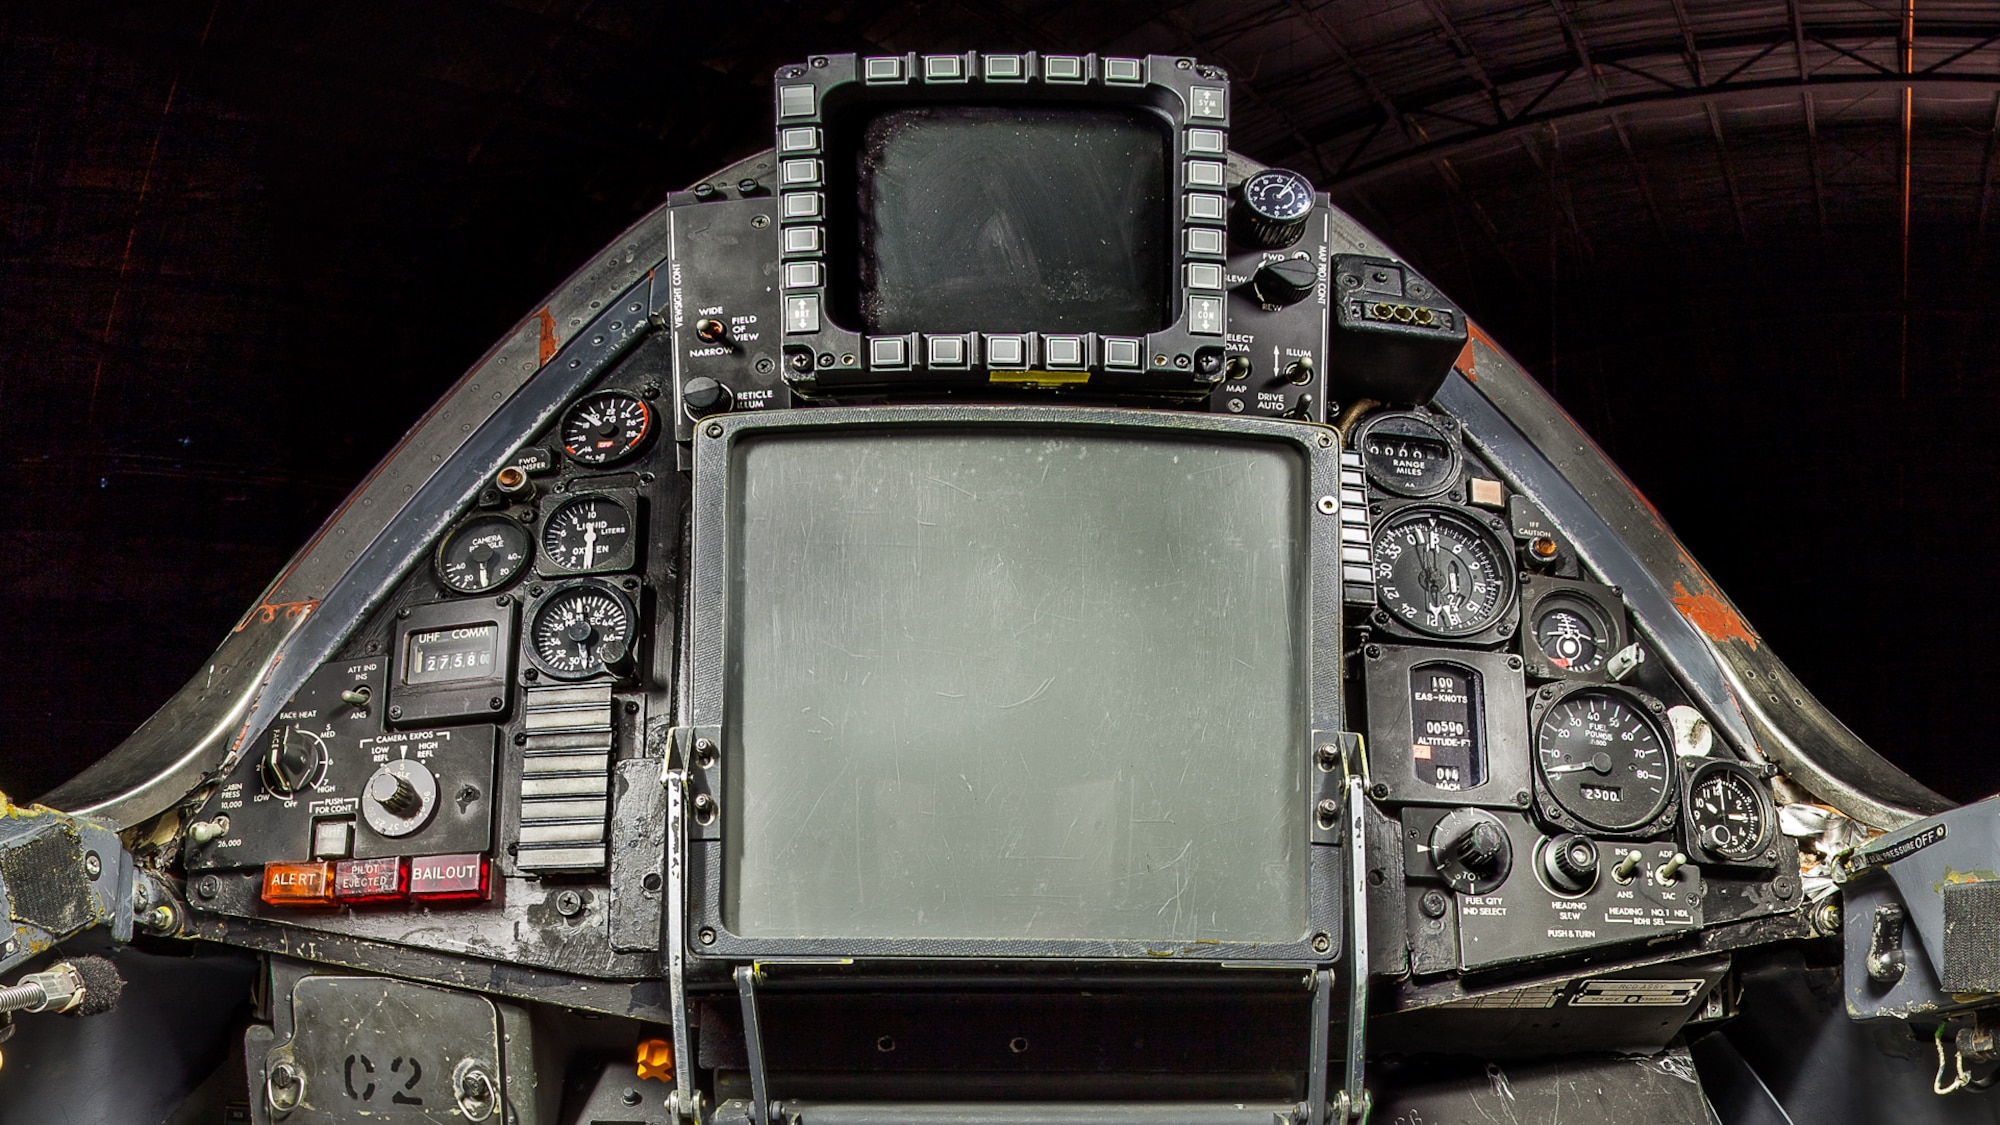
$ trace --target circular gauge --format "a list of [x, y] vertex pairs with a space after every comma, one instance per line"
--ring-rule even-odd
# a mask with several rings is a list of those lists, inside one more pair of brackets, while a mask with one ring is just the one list
[[1394, 512], [1381, 523], [1373, 539], [1374, 574], [1382, 607], [1408, 628], [1438, 637], [1464, 637], [1478, 633], [1496, 624], [1510, 607], [1515, 585], [1507, 552], [1493, 532], [1471, 514], [1443, 506], [1412, 505]]
[[1534, 608], [1531, 629], [1534, 642], [1550, 666], [1564, 673], [1578, 675], [1593, 673], [1602, 668], [1613, 652], [1615, 631], [1595, 604], [1583, 598], [1558, 593], [1543, 598]]
[[1250, 176], [1242, 185], [1242, 200], [1258, 217], [1280, 222], [1289, 222], [1305, 216], [1312, 209], [1315, 191], [1310, 181], [1302, 174], [1283, 168], [1269, 168]]
[[555, 566], [568, 571], [587, 571], [612, 564], [631, 542], [632, 522], [626, 507], [611, 498], [602, 496], [584, 496], [569, 501], [550, 515], [543, 525], [541, 543], [545, 558]]
[[1603, 831], [1626, 832], [1648, 825], [1665, 808], [1672, 793], [1672, 759], [1665, 736], [1646, 703], [1625, 689], [1589, 685], [1559, 696], [1540, 714], [1535, 733], [1538, 769], [1550, 797], [1573, 818]]
[[1277, 249], [1296, 243], [1304, 232], [1307, 219], [1314, 205], [1315, 193], [1312, 183], [1300, 173], [1280, 168], [1269, 168], [1250, 176], [1240, 187], [1239, 231], [1257, 245], [1269, 249]]
[[1687, 802], [1687, 835], [1701, 848], [1720, 860], [1741, 862], [1757, 858], [1764, 845], [1771, 819], [1757, 782], [1746, 771], [1728, 762], [1710, 762], [1696, 768], [1690, 780]]
[[628, 392], [612, 391], [592, 395], [575, 404], [563, 418], [559, 435], [565, 452], [573, 461], [588, 465], [603, 465], [621, 460], [637, 451], [651, 433], [654, 413], [644, 400]]
[[440, 543], [434, 562], [437, 575], [444, 586], [457, 593], [478, 595], [509, 583], [519, 574], [531, 555], [532, 541], [528, 530], [511, 518], [497, 514], [474, 517], [455, 528]]
[[1457, 445], [1438, 424], [1420, 413], [1396, 412], [1377, 415], [1364, 424], [1356, 440], [1368, 479], [1378, 487], [1393, 494], [1417, 498], [1433, 496], [1451, 485], [1457, 478], [1462, 460]]
[[534, 664], [549, 676], [566, 680], [583, 678], [606, 672], [606, 665], [629, 653], [635, 632], [636, 613], [631, 601], [617, 588], [599, 581], [583, 581], [557, 588], [535, 609], [529, 630], [529, 653]]

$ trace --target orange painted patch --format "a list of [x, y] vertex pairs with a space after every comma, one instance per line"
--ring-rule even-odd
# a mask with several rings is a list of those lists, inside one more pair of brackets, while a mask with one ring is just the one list
[[1472, 340], [1468, 337], [1468, 341], [1454, 362], [1454, 369], [1468, 380], [1477, 383], [1477, 378]]
[[1719, 643], [1729, 640], [1741, 640], [1753, 649], [1757, 647], [1757, 637], [1737, 611], [1725, 601], [1710, 592], [1691, 594], [1681, 582], [1675, 581], [1673, 602], [1679, 612], [1713, 641]]
[[545, 306], [538, 314], [540, 330], [539, 345], [539, 363], [545, 365], [559, 351], [560, 339], [556, 332], [554, 319], [549, 308]]

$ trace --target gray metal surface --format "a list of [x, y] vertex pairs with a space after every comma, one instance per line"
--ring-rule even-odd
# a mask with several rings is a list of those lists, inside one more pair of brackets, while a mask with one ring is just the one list
[[1580, 1056], [1525, 1062], [1418, 1059], [1377, 1071], [1377, 1095], [1371, 1120], [1399, 1125], [1493, 1125], [1497, 1122], [1559, 1124], [1565, 1120], [1602, 1125], [1706, 1125], [1710, 1118], [1692, 1060], [1684, 1049], [1675, 1048], [1655, 1054], [1619, 1057]]
[[[359, 1119], [398, 1125], [458, 1125], [475, 1116], [460, 1106], [460, 1078], [474, 1067], [497, 1082], [506, 1082], [507, 1049], [500, 1006], [486, 997], [380, 977], [308, 976], [297, 982], [287, 1000], [291, 1011], [290, 1035], [272, 1046], [251, 1082], [253, 1096], [264, 1095], [276, 1119], [291, 1125], [339, 1125]], [[511, 1096], [485, 1118], [517, 1125], [535, 1125], [540, 1120], [535, 1102]]]
[[[651, 270], [668, 254], [667, 206], [648, 214], [557, 288], [544, 305], [496, 344], [410, 432], [297, 554], [194, 677], [130, 738], [87, 770], [42, 799], [53, 807], [92, 814], [124, 828], [171, 807], [210, 773], [228, 767], [250, 732], [260, 731], [353, 626], [426, 551], [447, 523], [521, 444], [547, 422], [576, 389], [606, 368], [645, 329], [652, 306]], [[533, 380], [532, 396], [517, 394]], [[546, 368], [553, 378], [534, 380]]]

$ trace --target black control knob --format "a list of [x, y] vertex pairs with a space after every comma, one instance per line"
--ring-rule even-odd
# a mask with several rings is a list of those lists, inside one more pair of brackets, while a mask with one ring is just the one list
[[1296, 243], [1304, 233], [1315, 202], [1314, 187], [1304, 175], [1283, 168], [1269, 168], [1247, 178], [1238, 189], [1234, 225], [1239, 238], [1251, 245], [1268, 249], [1279, 249]]
[[1548, 840], [1542, 849], [1542, 870], [1552, 888], [1565, 893], [1576, 894], [1587, 890], [1595, 881], [1598, 869], [1599, 857], [1595, 843], [1588, 837], [1575, 834], [1563, 834]]
[[368, 794], [377, 805], [395, 816], [407, 818], [422, 810], [422, 800], [415, 788], [407, 779], [387, 772], [376, 773], [369, 783]]
[[730, 410], [733, 404], [733, 394], [727, 386], [710, 377], [702, 376], [690, 379], [682, 386], [682, 402], [684, 410], [692, 417], [697, 418]]
[[1467, 870], [1478, 873], [1490, 873], [1499, 861], [1506, 843], [1503, 832], [1497, 826], [1487, 822], [1476, 822], [1454, 836], [1448, 845], [1453, 859]]
[[1460, 894], [1484, 895], [1491, 892], [1505, 882], [1512, 866], [1512, 847], [1506, 826], [1492, 813], [1477, 808], [1459, 808], [1451, 811], [1438, 821], [1432, 832], [1429, 844], [1430, 857], [1440, 877]]
[[299, 728], [287, 728], [268, 750], [263, 763], [263, 772], [266, 788], [276, 796], [289, 797], [308, 787], [316, 780], [326, 761], [325, 746], [319, 737]]
[[1301, 255], [1268, 263], [1257, 270], [1248, 285], [1251, 296], [1262, 304], [1283, 307], [1295, 304], [1312, 295], [1318, 282], [1318, 267], [1309, 257]]

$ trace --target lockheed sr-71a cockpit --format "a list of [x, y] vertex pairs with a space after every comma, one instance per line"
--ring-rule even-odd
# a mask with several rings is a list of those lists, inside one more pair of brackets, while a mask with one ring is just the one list
[[1300, 175], [1232, 153], [1228, 74], [1190, 57], [972, 53], [811, 57], [774, 75], [771, 148], [675, 194], [590, 261], [469, 370], [286, 567], [183, 690], [107, 758], [0, 824], [7, 1027], [0, 1118], [18, 1120], [730, 1125], [1241, 1125], [1580, 1119], [1632, 1122], [1780, 1121], [1790, 1085], [1822, 1083], [1860, 1120], [1989, 1120], [2000, 985], [2000, 835], [1989, 803], [1954, 808], [1867, 748], [1802, 687], [1599, 449], [1454, 302]]

